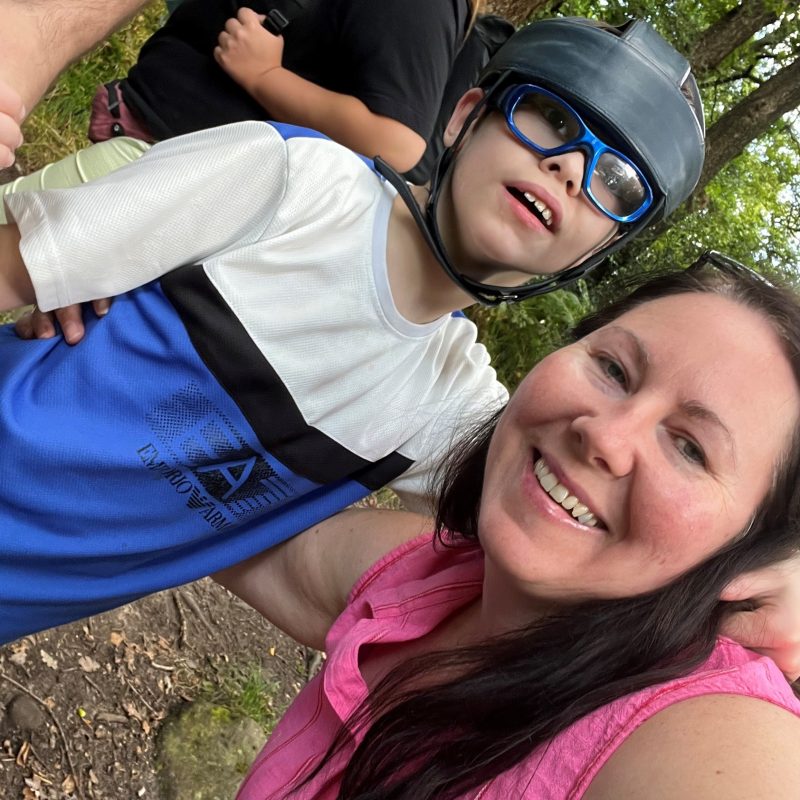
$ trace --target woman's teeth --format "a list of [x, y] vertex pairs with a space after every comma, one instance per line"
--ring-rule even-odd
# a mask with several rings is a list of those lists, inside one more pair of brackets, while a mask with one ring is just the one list
[[549, 496], [565, 509], [571, 512], [572, 516], [579, 522], [590, 527], [596, 526], [598, 521], [593, 512], [576, 497], [570, 494], [567, 488], [562, 485], [550, 471], [542, 457], [535, 462], [534, 470], [539, 483]]

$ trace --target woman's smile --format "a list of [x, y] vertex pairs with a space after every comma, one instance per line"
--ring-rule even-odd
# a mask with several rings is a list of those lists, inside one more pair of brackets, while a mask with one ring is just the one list
[[[597, 515], [585, 501], [559, 480], [543, 457], [539, 457], [534, 464], [534, 472], [539, 484], [551, 499], [563, 509], [569, 512], [572, 518], [583, 525], [589, 527], [595, 527], [602, 524]], [[582, 495], [584, 493], [577, 490]]]
[[768, 489], [800, 410], [796, 383], [780, 342], [768, 322], [753, 311], [721, 296], [692, 294], [666, 297], [644, 304], [540, 362], [518, 388], [498, 424], [488, 452], [478, 532], [494, 574], [502, 575], [498, 591], [551, 602], [561, 597], [624, 597], [656, 589], [704, 560], [734, 539], [745, 528]]

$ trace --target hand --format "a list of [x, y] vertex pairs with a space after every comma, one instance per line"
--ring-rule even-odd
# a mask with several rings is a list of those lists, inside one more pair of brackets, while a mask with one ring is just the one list
[[284, 42], [283, 37], [274, 35], [261, 26], [265, 16], [257, 13], [251, 9], [245, 7], [240, 9], [237, 16], [228, 20], [218, 39], [219, 44], [213, 51], [214, 57], [221, 67], [248, 92], [267, 73], [281, 66]]
[[[43, 312], [36, 307], [22, 315], [15, 324], [15, 332], [20, 339], [46, 339], [53, 338], [56, 334], [56, 320], [60, 327], [65, 340], [70, 345], [76, 344], [83, 338], [85, 331], [83, 320], [83, 307], [79, 303], [58, 309], [52, 312]], [[92, 304], [95, 314], [99, 317], [103, 317], [108, 313], [112, 301], [108, 299], [97, 299]]]
[[722, 599], [728, 601], [749, 600], [756, 606], [752, 611], [744, 611], [733, 614], [725, 622], [722, 632], [744, 646], [771, 657], [790, 681], [797, 680], [800, 675], [800, 553], [789, 559], [769, 567], [742, 575], [729, 584], [722, 593]]
[[0, 78], [0, 168], [10, 167], [15, 162], [14, 150], [22, 144], [23, 138], [20, 126], [25, 116], [25, 111], [22, 100], [17, 92]]

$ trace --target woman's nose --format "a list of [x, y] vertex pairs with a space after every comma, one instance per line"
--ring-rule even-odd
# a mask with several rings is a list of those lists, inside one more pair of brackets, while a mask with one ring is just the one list
[[582, 190], [583, 177], [585, 168], [585, 156], [581, 150], [575, 150], [556, 155], [543, 158], [540, 163], [541, 168], [554, 175], [563, 182], [568, 193], [572, 196], [577, 196]]
[[584, 461], [615, 477], [622, 477], [630, 474], [634, 467], [638, 451], [646, 436], [644, 419], [632, 409], [620, 410], [612, 414], [600, 414], [580, 416], [574, 419], [571, 426], [577, 446]]

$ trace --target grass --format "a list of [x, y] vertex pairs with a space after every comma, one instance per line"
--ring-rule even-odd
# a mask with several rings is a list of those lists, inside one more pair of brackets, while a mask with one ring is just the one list
[[165, 14], [164, 0], [154, 0], [126, 26], [62, 74], [58, 81], [29, 117], [24, 126], [25, 144], [18, 150], [18, 163], [26, 174], [89, 144], [86, 136], [91, 101], [97, 85], [124, 76], [135, 61], [142, 44], [159, 26]]
[[273, 698], [279, 694], [279, 687], [277, 683], [266, 679], [260, 666], [256, 664], [243, 666], [231, 664], [217, 674], [215, 682], [209, 681], [204, 682], [195, 701], [205, 701], [211, 705], [214, 713], [219, 717], [218, 721], [222, 723], [248, 717], [260, 725], [267, 735], [272, 729], [279, 711], [274, 707]]

